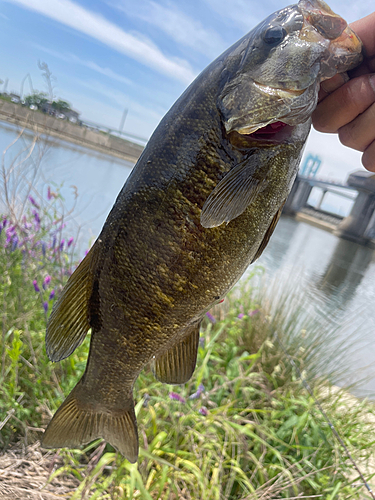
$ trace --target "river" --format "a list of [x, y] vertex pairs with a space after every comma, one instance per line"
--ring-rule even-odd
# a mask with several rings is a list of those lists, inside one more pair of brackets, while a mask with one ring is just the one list
[[[361, 377], [375, 371], [375, 310], [375, 265], [375, 251], [339, 238], [322, 230], [283, 216], [280, 221], [270, 242], [258, 263], [266, 268], [266, 276], [269, 281], [273, 280], [287, 287], [298, 281], [300, 288], [308, 289], [309, 305], [317, 314], [333, 318], [340, 332], [340, 321], [343, 325], [341, 331], [348, 339], [359, 338], [356, 347], [351, 346], [351, 364]], [[54, 189], [60, 188], [68, 208], [75, 204], [73, 232], [80, 228], [79, 250], [82, 254], [99, 232], [121, 188], [132, 169], [131, 163], [58, 140], [46, 138], [37, 144], [29, 158], [24, 164], [39, 169], [34, 181], [37, 189], [43, 191], [48, 184]], [[3, 158], [4, 165], [9, 167], [19, 158], [25, 158], [33, 141], [33, 134], [26, 130], [20, 139], [9, 149]], [[0, 122], [0, 150], [4, 151], [17, 137], [18, 127]], [[375, 378], [361, 383], [355, 391], [361, 395], [375, 395]]]

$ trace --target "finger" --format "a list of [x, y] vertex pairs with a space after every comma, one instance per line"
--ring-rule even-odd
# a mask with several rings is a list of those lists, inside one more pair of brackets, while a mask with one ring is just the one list
[[347, 73], [338, 73], [333, 77], [327, 80], [323, 81], [320, 85], [320, 90], [318, 96], [318, 100], [321, 101], [325, 99], [328, 95], [336, 90], [347, 82], [349, 81], [349, 77]]
[[375, 140], [367, 147], [362, 156], [362, 163], [363, 165], [367, 170], [375, 172]]
[[365, 56], [369, 58], [375, 56], [375, 32], [374, 28], [375, 20], [375, 11], [373, 13], [361, 19], [350, 24], [350, 26], [354, 31], [360, 38], [365, 48]]
[[331, 133], [335, 133], [342, 127], [353, 120], [375, 102], [375, 75], [363, 75], [348, 82], [344, 85], [337, 89], [334, 93], [327, 96], [322, 103], [319, 103], [312, 116], [313, 124], [316, 129], [321, 132]]
[[375, 99], [374, 103], [356, 118], [352, 121], [338, 130], [339, 138], [342, 143], [346, 146], [359, 151], [365, 151], [375, 139]]
[[374, 28], [375, 22], [375, 11], [373, 13], [361, 19], [350, 24], [350, 26], [359, 37], [363, 44], [363, 50], [364, 60], [362, 64], [349, 72], [351, 78], [359, 76], [366, 73], [371, 73], [375, 72], [375, 32]]

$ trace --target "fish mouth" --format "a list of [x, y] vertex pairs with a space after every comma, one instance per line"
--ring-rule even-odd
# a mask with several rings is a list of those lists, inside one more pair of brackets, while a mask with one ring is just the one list
[[258, 129], [254, 132], [250, 134], [242, 134], [255, 140], [265, 142], [282, 142], [288, 138], [289, 138], [294, 127], [287, 124], [281, 121], [276, 121]]
[[265, 126], [260, 128], [253, 132], [249, 133], [245, 131], [232, 130], [228, 135], [231, 143], [240, 149], [245, 148], [263, 146], [271, 146], [275, 144], [288, 143], [292, 138], [292, 134], [296, 126], [292, 126], [280, 121], [276, 121]]

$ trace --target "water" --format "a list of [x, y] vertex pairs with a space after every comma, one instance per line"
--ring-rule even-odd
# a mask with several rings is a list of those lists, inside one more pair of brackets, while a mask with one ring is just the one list
[[[119, 192], [131, 171], [133, 164], [129, 162], [60, 140], [51, 137], [37, 143], [29, 160], [23, 165], [30, 165], [27, 174], [29, 178], [37, 171], [33, 184], [39, 192], [50, 185], [53, 190], [59, 188], [65, 200], [65, 204], [68, 211], [73, 209], [74, 223], [73, 233], [80, 229], [79, 248], [81, 255], [87, 249], [91, 241], [98, 235], [105, 220]], [[20, 157], [24, 158], [27, 154], [35, 136], [32, 132], [25, 130], [23, 135], [7, 152], [4, 157], [5, 165], [9, 168], [12, 163], [19, 160], [18, 154], [22, 150], [26, 151]], [[17, 137], [20, 128], [0, 121], [0, 151], [4, 151]]]
[[[258, 262], [266, 267], [268, 276], [286, 284], [297, 280], [308, 291], [312, 302], [317, 314], [335, 318], [336, 323], [346, 322], [346, 326], [341, 333], [349, 338], [358, 333], [366, 344], [351, 353], [352, 366], [363, 374], [375, 370], [375, 251], [338, 238], [327, 232], [287, 217], [282, 217], [268, 246]], [[80, 251], [87, 249], [90, 241], [98, 235], [107, 215], [132, 168], [133, 164], [91, 150], [57, 140], [46, 140], [38, 144], [30, 157], [34, 166], [40, 164], [35, 184], [40, 190], [49, 184], [55, 187], [60, 186], [68, 208], [75, 204], [75, 192], [78, 192], [74, 214], [75, 223], [80, 227]], [[4, 150], [17, 136], [17, 127], [0, 122], [0, 150]], [[5, 164], [9, 165], [17, 156], [18, 152], [32, 142], [33, 134], [26, 131], [23, 137], [7, 152]], [[375, 379], [360, 384], [357, 394], [375, 393]], [[367, 372], [362, 370], [369, 365]]]

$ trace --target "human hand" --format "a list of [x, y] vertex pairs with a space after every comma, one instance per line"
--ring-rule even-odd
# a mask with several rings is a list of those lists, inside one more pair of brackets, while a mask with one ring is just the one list
[[331, 79], [323, 82], [319, 94], [319, 103], [312, 116], [314, 128], [320, 132], [337, 133], [342, 144], [356, 150], [363, 152], [362, 159], [363, 166], [367, 169], [375, 172], [375, 12], [368, 16], [349, 25], [361, 39], [364, 47], [364, 60], [361, 65], [350, 72], [350, 81], [343, 75], [337, 75]]

